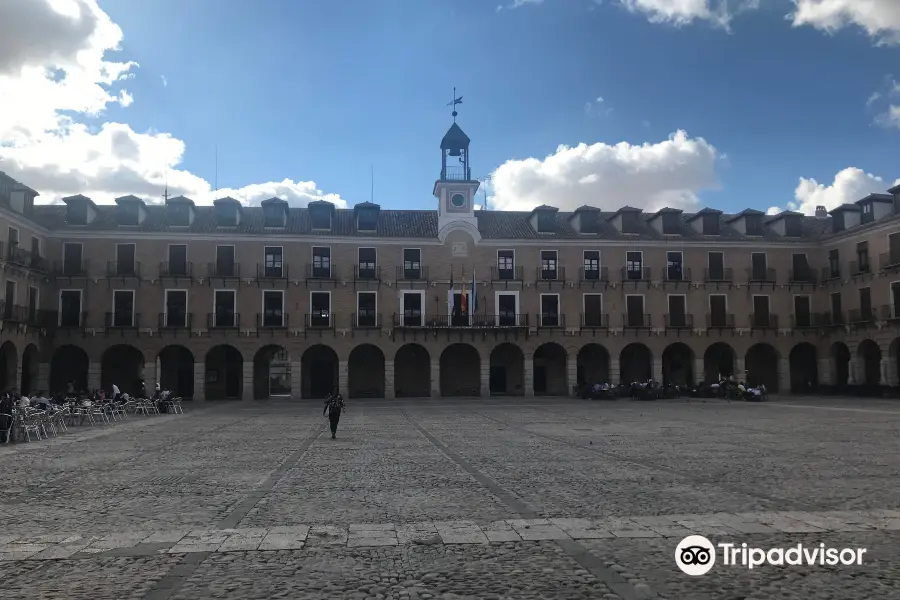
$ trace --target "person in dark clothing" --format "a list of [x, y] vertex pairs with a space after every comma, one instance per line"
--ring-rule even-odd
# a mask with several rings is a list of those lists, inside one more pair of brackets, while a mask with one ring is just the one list
[[327, 414], [330, 422], [330, 427], [332, 435], [332, 439], [336, 439], [336, 432], [342, 411], [346, 408], [342, 396], [339, 394], [332, 394], [327, 397], [325, 403], [325, 408], [323, 412], [323, 416]]
[[7, 443], [7, 431], [12, 429], [12, 418], [13, 400], [11, 395], [7, 392], [3, 392], [0, 396], [0, 443]]

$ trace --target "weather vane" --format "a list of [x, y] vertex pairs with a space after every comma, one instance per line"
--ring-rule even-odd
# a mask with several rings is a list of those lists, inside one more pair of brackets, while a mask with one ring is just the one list
[[456, 89], [454, 86], [453, 93], [453, 98], [451, 102], [446, 105], [453, 107], [452, 116], [455, 124], [456, 117], [458, 116], [458, 112], [456, 110], [456, 105], [462, 104], [463, 100], [462, 96], [456, 97]]

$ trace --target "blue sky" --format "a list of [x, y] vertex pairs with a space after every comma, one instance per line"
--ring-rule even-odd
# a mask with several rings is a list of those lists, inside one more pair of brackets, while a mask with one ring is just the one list
[[[184, 143], [182, 162], [170, 168], [171, 185], [190, 193], [193, 184], [171, 172], [184, 171], [215, 186], [218, 153], [218, 187], [237, 190], [263, 182], [312, 182], [323, 194], [336, 194], [350, 204], [370, 199], [370, 165], [375, 165], [375, 200], [390, 208], [432, 208], [431, 188], [440, 166], [439, 140], [451, 122], [447, 105], [455, 85], [464, 99], [458, 122], [472, 139], [473, 174], [487, 176], [510, 160], [544, 159], [561, 145], [607, 145], [600, 157], [569, 156], [559, 158], [590, 163], [570, 171], [570, 166], [514, 163], [498, 173], [496, 205], [518, 209], [544, 201], [568, 209], [585, 199], [596, 205], [710, 204], [726, 210], [789, 205], [803, 177], [823, 184], [809, 192], [833, 204], [851, 191], [888, 188], [900, 175], [900, 126], [878, 118], [890, 108], [893, 73], [900, 77], [900, 49], [846, 19], [842, 27], [794, 26], [785, 16], [797, 7], [789, 0], [769, 0], [732, 18], [727, 29], [702, 18], [688, 23], [658, 22], [660, 14], [645, 8], [668, 0], [547, 0], [518, 6], [481, 0], [290, 1], [100, 0], [99, 7], [122, 32], [121, 51], [105, 55], [108, 60], [137, 62], [130, 79], [107, 86], [109, 90], [126, 89], [134, 102], [108, 102], [99, 114], [76, 115], [95, 132], [105, 123], [121, 123], [139, 134], [168, 133]], [[694, 148], [675, 148], [666, 158], [631, 155], [639, 145], [648, 144], [646, 155], [680, 129]], [[850, 166], [861, 171], [842, 184], [834, 178]], [[594, 187], [565, 179], [604, 179]], [[141, 153], [144, 164], [155, 160], [152, 153]]]

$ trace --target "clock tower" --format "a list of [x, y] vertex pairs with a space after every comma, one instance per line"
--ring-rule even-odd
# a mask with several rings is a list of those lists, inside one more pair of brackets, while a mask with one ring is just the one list
[[456, 122], [457, 111], [453, 110], [454, 121], [441, 142], [442, 157], [440, 178], [435, 182], [433, 193], [438, 200], [439, 230], [443, 239], [450, 229], [468, 229], [477, 238], [481, 238], [477, 233], [477, 219], [474, 212], [475, 195], [480, 185], [478, 181], [472, 179], [471, 174], [469, 149], [470, 139]]

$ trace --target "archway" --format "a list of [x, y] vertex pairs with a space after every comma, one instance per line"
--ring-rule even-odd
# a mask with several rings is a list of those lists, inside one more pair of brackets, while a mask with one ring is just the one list
[[289, 353], [283, 347], [276, 345], [268, 345], [259, 349], [254, 356], [253, 377], [254, 398], [260, 399], [276, 396], [291, 396], [291, 365]]
[[50, 393], [66, 393], [69, 382], [72, 382], [75, 392], [88, 391], [89, 357], [85, 350], [79, 347], [71, 345], [63, 345], [56, 349], [51, 357], [49, 380]]
[[205, 358], [205, 398], [209, 400], [234, 399], [241, 399], [243, 392], [243, 357], [239, 350], [232, 346], [223, 344], [216, 346], [209, 350]]
[[419, 344], [410, 343], [402, 346], [397, 351], [394, 358], [394, 379], [395, 397], [399, 398], [410, 397], [431, 397], [431, 359], [427, 350]]
[[[157, 364], [158, 382], [162, 390], [168, 390], [176, 397], [189, 398], [193, 396], [194, 390], [194, 364], [195, 360], [192, 352], [182, 345], [171, 345], [163, 348], [157, 356]], [[153, 393], [153, 390], [147, 390], [148, 393]]]
[[47, 391], [37, 389], [38, 382], [39, 360], [39, 353], [37, 347], [32, 344], [28, 344], [23, 352], [20, 391], [23, 396], [30, 396], [39, 391]]
[[779, 370], [779, 360], [777, 352], [771, 345], [764, 343], [758, 343], [751, 347], [745, 355], [745, 366], [747, 373], [747, 384], [753, 387], [764, 383], [768, 392], [773, 393], [778, 392]]
[[480, 357], [476, 349], [469, 344], [455, 343], [445, 348], [440, 357], [440, 383], [441, 395], [446, 397], [455, 396], [481, 396], [480, 375]]
[[18, 367], [18, 356], [16, 348], [12, 342], [6, 340], [0, 347], [0, 390], [5, 390], [17, 387], [16, 378]]
[[498, 345], [491, 351], [490, 358], [489, 388], [491, 395], [524, 395], [524, 354], [518, 346], [507, 341]]
[[127, 393], [131, 395], [139, 395], [142, 387], [144, 363], [144, 357], [140, 350], [131, 345], [123, 344], [117, 344], [104, 351], [101, 361], [101, 374], [100, 381], [102, 389], [109, 393], [114, 383], [122, 393]]
[[[706, 350], [704, 354], [704, 382], [711, 383], [726, 380], [735, 375], [735, 352], [731, 346], [723, 342], [717, 342], [710, 345]], [[740, 374], [740, 378], [743, 379], [743, 374]]]
[[577, 364], [577, 385], [580, 389], [586, 385], [592, 385], [596, 383], [611, 383], [610, 378], [610, 355], [606, 348], [599, 344], [589, 343], [582, 347], [579, 351], [576, 358]]
[[877, 343], [869, 339], [861, 341], [858, 348], [858, 356], [862, 366], [861, 383], [871, 386], [879, 385], [881, 382], [881, 367], [882, 353]]
[[565, 349], [557, 343], [549, 342], [538, 347], [533, 354], [533, 383], [535, 395], [558, 396], [569, 396], [567, 365], [567, 354]]
[[804, 342], [794, 346], [789, 355], [790, 377], [791, 392], [797, 394], [811, 393], [816, 389], [818, 382], [818, 360], [816, 347], [810, 343]]
[[672, 343], [664, 349], [662, 356], [663, 385], [692, 386], [694, 382], [693, 370], [694, 360], [694, 352], [690, 347], [683, 343]]
[[338, 374], [339, 370], [339, 360], [335, 351], [326, 345], [318, 344], [310, 347], [304, 352], [301, 358], [301, 378], [302, 398], [324, 398], [329, 394], [338, 390], [339, 384]]
[[841, 389], [846, 388], [850, 381], [850, 369], [851, 353], [848, 347], [842, 342], [835, 342], [831, 347], [830, 352], [834, 370], [833, 384], [836, 388]]
[[348, 362], [348, 393], [351, 398], [385, 398], [385, 356], [380, 348], [371, 344], [361, 344], [351, 351]]
[[641, 343], [631, 343], [624, 347], [620, 354], [620, 383], [628, 385], [634, 382], [639, 382], [650, 381], [652, 378], [652, 366], [653, 360], [652, 353], [648, 347]]

